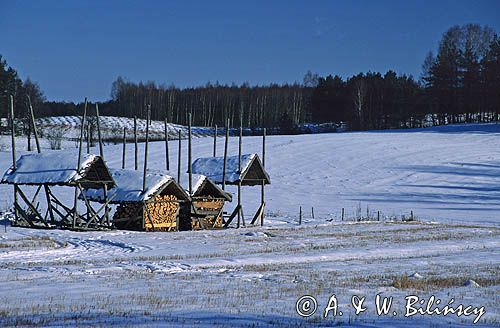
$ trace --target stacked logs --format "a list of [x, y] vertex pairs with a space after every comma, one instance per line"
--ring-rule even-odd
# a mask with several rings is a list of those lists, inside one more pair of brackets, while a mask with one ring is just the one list
[[157, 196], [146, 204], [144, 216], [145, 227], [146, 231], [177, 231], [177, 220], [179, 208], [179, 204], [175, 195], [160, 195]]
[[206, 215], [205, 217], [196, 219], [197, 218], [192, 219], [192, 230], [211, 229], [218, 229], [222, 228], [222, 211], [224, 204], [224, 199], [206, 198], [202, 198], [200, 199], [193, 200], [193, 206], [198, 214]]
[[120, 204], [117, 208], [115, 213], [113, 216], [113, 222], [116, 228], [121, 229], [125, 229], [138, 230], [142, 229], [142, 203], [132, 202], [134, 203], [126, 203]]

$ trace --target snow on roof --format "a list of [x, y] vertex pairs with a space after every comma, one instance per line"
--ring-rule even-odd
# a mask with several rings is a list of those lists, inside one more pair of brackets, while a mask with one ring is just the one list
[[[228, 201], [232, 201], [232, 196], [227, 192], [224, 191], [211, 180], [207, 176], [199, 174], [192, 174], [192, 192], [191, 196], [195, 197], [198, 196], [211, 196], [219, 198], [224, 198]], [[189, 193], [189, 174], [184, 172], [181, 176], [181, 184], [184, 189]], [[212, 188], [212, 192], [210, 195], [204, 194], [205, 187], [208, 183]]]
[[[95, 177], [99, 177], [109, 182], [113, 183], [106, 167], [100, 156], [89, 154], [83, 155], [80, 166], [77, 171], [77, 157], [72, 153], [57, 151], [58, 152], [40, 153], [22, 155], [16, 162], [16, 168], [10, 167], [4, 174], [1, 183], [27, 185], [36, 185], [40, 184], [57, 185], [73, 185], [80, 180], [88, 180], [94, 183], [100, 181]], [[99, 164], [102, 176], [98, 175], [89, 177], [89, 170], [93, 164]]]
[[[253, 185], [260, 184], [264, 180], [266, 184], [270, 184], [270, 179], [268, 175], [265, 171], [257, 154], [244, 154], [241, 158], [241, 172], [238, 167], [239, 157], [237, 156], [231, 156], [227, 157], [225, 182], [229, 184], [236, 184], [240, 179], [243, 185]], [[192, 165], [192, 169], [193, 173], [205, 175], [214, 182], [221, 184], [223, 179], [224, 157], [207, 157], [205, 158], [199, 158], [194, 161]], [[248, 175], [251, 170], [252, 174]]]
[[[116, 184], [114, 188], [108, 190], [108, 199], [111, 199], [110, 203], [133, 202], [139, 202], [146, 201], [162, 191], [169, 186], [173, 186], [173, 193], [181, 200], [188, 200], [189, 196], [175, 181], [172, 177], [160, 171], [148, 170], [146, 174], [146, 189], [144, 193], [142, 192], [143, 182], [143, 172], [134, 170], [122, 169], [110, 169], [111, 174]], [[95, 189], [93, 190], [83, 190], [86, 198], [93, 201], [104, 202], [104, 191]]]

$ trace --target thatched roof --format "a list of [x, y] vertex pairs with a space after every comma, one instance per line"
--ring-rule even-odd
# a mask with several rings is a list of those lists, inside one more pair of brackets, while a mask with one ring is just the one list
[[101, 157], [97, 155], [89, 154], [83, 155], [79, 168], [77, 170], [77, 154], [58, 151], [57, 152], [39, 153], [22, 155], [16, 162], [16, 168], [10, 167], [4, 174], [0, 183], [24, 185], [50, 185], [75, 186], [78, 182], [84, 188], [102, 188], [103, 184], [107, 184], [112, 187], [114, 185], [114, 181], [105, 163]]
[[[160, 171], [148, 170], [146, 176], [146, 190], [142, 193], [143, 181], [143, 172], [139, 171], [124, 169], [110, 169], [111, 174], [116, 183], [115, 187], [108, 190], [108, 199], [111, 199], [110, 203], [117, 204], [127, 202], [143, 202], [148, 200], [157, 195], [164, 194], [174, 195], [180, 200], [190, 200], [189, 196], [177, 182], [170, 176]], [[104, 203], [104, 194], [103, 190], [84, 190], [85, 197], [89, 200]]]
[[[238, 164], [239, 160], [238, 156], [231, 156], [227, 157], [226, 174], [225, 180], [226, 184], [237, 184], [240, 180], [242, 185], [252, 186], [253, 185], [259, 185], [263, 182], [266, 184], [270, 184], [270, 178], [263, 166], [257, 154], [244, 154], [241, 159], [241, 172], [239, 169]], [[204, 158], [199, 158], [194, 161], [192, 165], [192, 169], [193, 173], [204, 175], [216, 183], [221, 184], [223, 179], [223, 175], [224, 157], [208, 157]]]

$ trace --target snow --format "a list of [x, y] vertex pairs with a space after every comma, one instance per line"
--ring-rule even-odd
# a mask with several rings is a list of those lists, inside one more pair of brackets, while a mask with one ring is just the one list
[[[192, 172], [205, 175], [215, 182], [220, 184], [223, 180], [224, 161], [224, 157], [207, 157], [203, 158], [199, 158], [195, 159], [192, 165]], [[226, 163], [226, 183], [236, 183], [241, 180], [243, 180], [247, 171], [254, 160], [258, 160], [258, 154], [243, 154], [241, 157], [241, 171], [239, 165], [239, 156], [228, 156]]]
[[75, 182], [82, 177], [81, 175], [90, 164], [96, 160], [97, 156], [90, 154], [83, 155], [81, 163], [77, 171], [77, 161], [74, 153], [62, 152], [51, 152], [36, 154], [25, 154], [18, 158], [16, 162], [16, 168], [10, 167], [4, 174], [1, 182], [12, 184], [41, 184], [43, 183], [55, 185], [70, 184]]
[[[63, 230], [41, 230], [11, 227], [4, 218], [0, 227], [0, 325], [62, 327], [86, 326], [251, 327], [297, 326], [408, 327], [438, 327], [497, 326], [500, 322], [500, 287], [498, 283], [500, 253], [500, 124], [475, 124], [424, 129], [288, 136], [267, 136], [265, 167], [274, 180], [266, 189], [266, 226], [218, 231], [192, 231], [175, 233], [118, 231], [78, 232]], [[455, 304], [485, 306], [485, 314], [475, 326], [472, 317], [418, 315], [404, 318], [405, 298], [408, 294], [427, 299], [433, 295], [446, 304], [453, 298]], [[296, 302], [302, 295], [313, 295], [318, 301], [319, 311], [308, 319], [299, 317], [295, 310]], [[260, 187], [243, 187], [242, 201], [247, 219], [260, 204]], [[396, 316], [377, 316], [373, 300], [377, 294], [394, 297]], [[164, 142], [152, 142], [147, 164], [155, 171], [165, 168]], [[213, 149], [213, 138], [194, 138], [193, 158], [211, 157]], [[320, 315], [332, 294], [336, 294], [345, 316], [324, 318]], [[109, 167], [121, 167], [121, 145], [105, 145], [105, 157]], [[262, 137], [243, 137], [244, 153], [260, 154]], [[0, 185], [0, 210], [6, 211], [12, 204], [12, 186]], [[352, 295], [365, 296], [368, 311], [356, 316], [350, 302]], [[0, 151], [0, 169], [7, 170], [12, 162], [9, 151]], [[229, 138], [229, 155], [238, 154], [238, 138]], [[130, 143], [127, 147], [127, 168], [133, 166], [134, 149]], [[187, 145], [183, 142], [181, 171], [186, 172]], [[142, 189], [142, 170], [135, 173], [138, 180], [130, 189]], [[176, 140], [170, 144], [171, 160], [177, 158], [177, 144]], [[73, 193], [59, 191], [61, 200], [71, 201]], [[395, 281], [403, 278], [411, 287], [398, 287]], [[409, 217], [412, 211], [416, 220], [402, 223], [401, 216]], [[223, 151], [223, 138], [218, 138], [218, 157]], [[302, 225], [298, 226], [299, 205], [303, 211]], [[184, 173], [180, 183], [186, 188], [187, 179]], [[227, 204], [225, 211], [229, 212], [237, 204]], [[235, 192], [236, 186], [227, 186], [226, 191]], [[340, 219], [341, 208], [345, 209], [344, 222]], [[139, 155], [144, 149], [144, 144], [140, 144]]]
[[[158, 193], [171, 183], [176, 183], [174, 178], [160, 171], [148, 170], [146, 174], [146, 188], [143, 193], [143, 175], [142, 171], [129, 170], [125, 169], [110, 169], [110, 172], [117, 186], [108, 190], [108, 198], [111, 199], [111, 203], [130, 202], [141, 202], [146, 201]], [[91, 200], [100, 201], [104, 201], [104, 191], [101, 189], [89, 189], [84, 191], [85, 196]], [[185, 198], [183, 200], [189, 199], [188, 195], [184, 193]]]

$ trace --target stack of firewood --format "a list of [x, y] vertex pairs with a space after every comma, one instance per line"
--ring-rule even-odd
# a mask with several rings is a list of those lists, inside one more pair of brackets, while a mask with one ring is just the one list
[[177, 201], [177, 197], [173, 195], [165, 195], [163, 196], [156, 196], [153, 201], [148, 202], [146, 206], [147, 211], [144, 213], [145, 219], [145, 226], [147, 231], [173, 231], [177, 230], [177, 219], [179, 204]]

